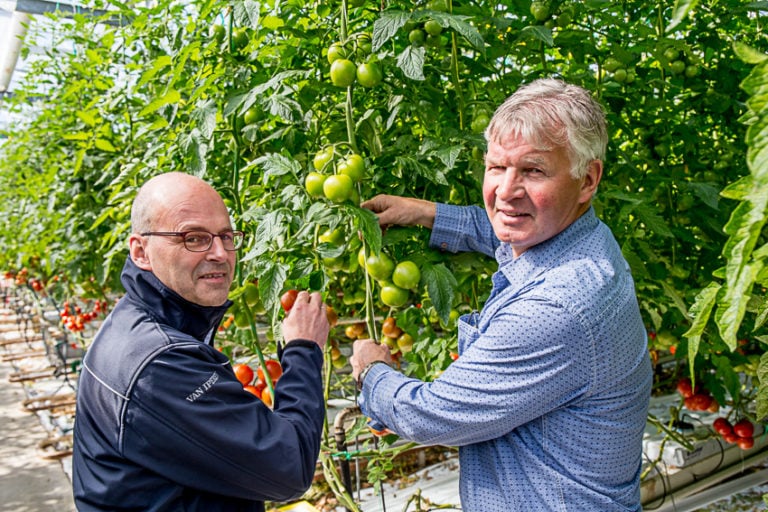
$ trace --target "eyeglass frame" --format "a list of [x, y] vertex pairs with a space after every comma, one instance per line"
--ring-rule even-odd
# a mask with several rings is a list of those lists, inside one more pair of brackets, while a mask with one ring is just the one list
[[[237, 230], [230, 230], [217, 234], [201, 229], [196, 229], [194, 230], [175, 232], [146, 232], [138, 233], [142, 236], [165, 236], [163, 237], [177, 236], [182, 237], [182, 242], [185, 249], [191, 252], [205, 252], [211, 249], [213, 245], [214, 238], [219, 237], [222, 241], [222, 246], [226, 252], [235, 252], [241, 247], [244, 240], [245, 234], [243, 231]], [[206, 248], [197, 250], [191, 249], [187, 246], [186, 236], [191, 233], [205, 233], [210, 235], [210, 243]], [[231, 235], [233, 240], [240, 240], [236, 246], [233, 242], [233, 249], [228, 249], [223, 242], [223, 236], [226, 236], [227, 234]]]

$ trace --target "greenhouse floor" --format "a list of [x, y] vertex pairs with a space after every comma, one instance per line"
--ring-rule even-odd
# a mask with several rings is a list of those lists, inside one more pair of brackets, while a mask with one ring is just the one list
[[47, 433], [36, 414], [23, 410], [22, 403], [26, 397], [22, 385], [8, 382], [13, 369], [9, 363], [1, 362], [0, 370], [0, 512], [45, 512], [49, 511], [66, 512], [75, 511], [70, 481], [63, 467], [61, 460], [50, 460], [40, 457], [38, 450], [38, 442], [47, 437]]

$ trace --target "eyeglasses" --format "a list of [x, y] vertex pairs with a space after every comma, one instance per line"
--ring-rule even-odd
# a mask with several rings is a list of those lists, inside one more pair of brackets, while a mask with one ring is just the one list
[[213, 239], [217, 237], [221, 239], [223, 247], [226, 251], [235, 251], [241, 247], [245, 234], [241, 231], [227, 231], [217, 234], [199, 230], [197, 231], [171, 232], [144, 232], [139, 234], [142, 236], [171, 236], [182, 237], [183, 242], [186, 249], [192, 252], [204, 252], [210, 249], [213, 243]]

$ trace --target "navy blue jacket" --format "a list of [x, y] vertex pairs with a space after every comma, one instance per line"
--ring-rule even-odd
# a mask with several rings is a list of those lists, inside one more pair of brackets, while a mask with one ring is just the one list
[[287, 501], [301, 496], [311, 485], [318, 457], [325, 413], [321, 372], [323, 362], [322, 351], [315, 343], [295, 339], [286, 345], [280, 357], [284, 372], [276, 386], [273, 412], [239, 383], [226, 356], [211, 344], [218, 326], [230, 303], [217, 307], [203, 307], [190, 303], [162, 284], [151, 272], [141, 270], [128, 258], [121, 277], [126, 292], [106, 320], [86, 353], [78, 386], [74, 434], [73, 483], [75, 500], [78, 511], [264, 511], [263, 501]]

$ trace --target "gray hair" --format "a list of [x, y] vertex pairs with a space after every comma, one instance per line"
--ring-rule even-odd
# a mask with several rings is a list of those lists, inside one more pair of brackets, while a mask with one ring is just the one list
[[536, 80], [519, 88], [496, 110], [485, 132], [485, 137], [488, 142], [502, 143], [506, 138], [519, 136], [538, 149], [544, 150], [559, 146], [565, 147], [572, 163], [571, 173], [573, 177], [578, 179], [584, 176], [591, 161], [598, 160], [604, 161], [608, 139], [604, 109], [588, 91], [578, 86], [568, 84], [559, 79], [545, 78]]

